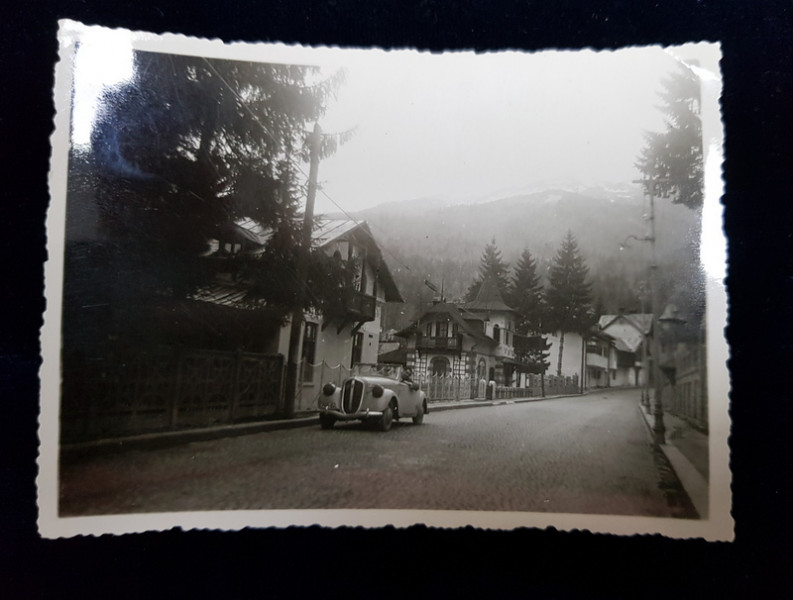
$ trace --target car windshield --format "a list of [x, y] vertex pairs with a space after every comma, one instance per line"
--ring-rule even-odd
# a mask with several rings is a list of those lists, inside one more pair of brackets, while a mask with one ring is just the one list
[[381, 364], [358, 364], [355, 368], [355, 374], [365, 376], [381, 376], [399, 380], [402, 369], [401, 365]]

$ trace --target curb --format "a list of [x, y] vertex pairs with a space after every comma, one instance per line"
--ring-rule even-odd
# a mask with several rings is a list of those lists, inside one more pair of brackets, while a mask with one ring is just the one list
[[235, 424], [205, 428], [143, 434], [132, 436], [97, 440], [79, 443], [61, 445], [61, 456], [71, 458], [95, 451], [117, 452], [142, 448], [155, 448], [217, 439], [285, 429], [292, 429], [319, 424], [317, 416], [289, 419]]
[[[235, 424], [197, 429], [151, 433], [124, 437], [104, 439], [62, 445], [60, 450], [62, 458], [75, 458], [95, 451], [110, 452], [118, 452], [143, 448], [150, 449], [237, 436], [287, 429], [292, 429], [319, 425], [318, 415], [298, 418]], [[451, 410], [505, 405], [550, 400], [567, 397], [580, 396], [586, 394], [567, 394], [567, 395], [476, 401], [462, 401], [455, 403], [429, 404], [429, 414]]]
[[[701, 519], [707, 520], [709, 512], [709, 486], [707, 481], [680, 450], [672, 444], [665, 443], [657, 445], [672, 467], [681, 485], [694, 506]], [[650, 420], [650, 416], [646, 414], [641, 405], [639, 405], [639, 411], [642, 416], [650, 434], [652, 435], [652, 424]]]
[[460, 401], [456, 403], [436, 404], [428, 403], [429, 413], [455, 409], [461, 409], [516, 404], [543, 401], [569, 397], [583, 396], [587, 393], [582, 394], [569, 394], [552, 396], [536, 397], [525, 397], [510, 399], [488, 400], [478, 401]]

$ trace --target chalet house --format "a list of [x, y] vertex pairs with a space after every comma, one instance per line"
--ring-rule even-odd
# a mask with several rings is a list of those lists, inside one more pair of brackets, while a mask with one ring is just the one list
[[636, 386], [643, 386], [647, 380], [649, 369], [648, 364], [650, 348], [648, 342], [652, 327], [652, 315], [644, 313], [635, 313], [631, 314], [604, 315], [599, 318], [596, 331], [599, 336], [607, 336], [613, 340], [607, 366], [588, 353], [588, 365], [597, 365], [607, 370], [609, 379], [608, 385], [617, 387]]
[[[356, 365], [377, 363], [381, 325], [382, 307], [385, 302], [402, 302], [403, 300], [371, 231], [367, 223], [348, 220], [325, 220], [313, 231], [312, 241], [329, 255], [344, 260], [357, 260], [361, 266], [359, 275], [354, 282], [354, 288], [346, 303], [334, 314], [307, 314], [304, 321], [300, 352], [301, 359], [300, 378], [295, 406], [296, 411], [312, 409], [323, 384], [329, 381], [336, 381]], [[290, 327], [288, 323], [282, 329], [277, 341], [277, 352], [286, 356], [288, 351]]]
[[586, 342], [586, 364], [584, 388], [601, 387], [611, 387], [616, 384], [617, 358], [616, 340], [607, 334], [596, 330], [588, 334]]
[[494, 279], [486, 278], [474, 301], [458, 305], [442, 301], [435, 303], [422, 314], [415, 323], [398, 334], [406, 340], [406, 364], [419, 376], [438, 375], [445, 376], [472, 377], [476, 380], [496, 381], [497, 385], [518, 387], [525, 384], [525, 374], [538, 372], [537, 366], [520, 357], [520, 349], [527, 350], [535, 339], [515, 333], [515, 310], [505, 304]]
[[[324, 250], [329, 255], [343, 261], [354, 260], [361, 266], [353, 284], [354, 288], [345, 301], [333, 314], [305, 313], [299, 351], [301, 359], [295, 409], [299, 412], [312, 409], [323, 383], [337, 381], [349, 372], [356, 364], [377, 362], [381, 322], [382, 305], [386, 302], [399, 302], [403, 300], [367, 223], [344, 219], [327, 219], [319, 222], [312, 233], [312, 244]], [[239, 221], [237, 235], [243, 237], [235, 241], [220, 241], [220, 249], [229, 252], [245, 251], [250, 244], [263, 246], [269, 236], [251, 222]], [[229, 283], [224, 284], [221, 277], [211, 288], [214, 297], [208, 297], [206, 289], [198, 293], [196, 299], [234, 304], [241, 308], [244, 291]], [[264, 351], [272, 355], [288, 356], [291, 325], [290, 320], [268, 337]]]

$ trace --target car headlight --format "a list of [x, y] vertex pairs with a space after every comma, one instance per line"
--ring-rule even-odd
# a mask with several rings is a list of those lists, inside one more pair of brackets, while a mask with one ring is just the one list
[[326, 396], [332, 396], [335, 391], [335, 385], [332, 383], [326, 383], [323, 387], [323, 394]]
[[379, 385], [375, 385], [372, 389], [372, 396], [375, 398], [381, 398], [384, 392], [384, 388], [383, 387]]

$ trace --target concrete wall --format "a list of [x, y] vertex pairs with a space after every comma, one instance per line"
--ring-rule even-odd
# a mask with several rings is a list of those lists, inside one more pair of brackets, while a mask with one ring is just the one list
[[[567, 377], [571, 377], [575, 375], [581, 376], [582, 356], [582, 337], [577, 333], [566, 332], [564, 336], [564, 347], [562, 353], [562, 370], [561, 375]], [[558, 332], [552, 334], [548, 334], [546, 338], [550, 345], [549, 352], [549, 361], [550, 365], [546, 374], [556, 375], [560, 345], [560, 336]]]

